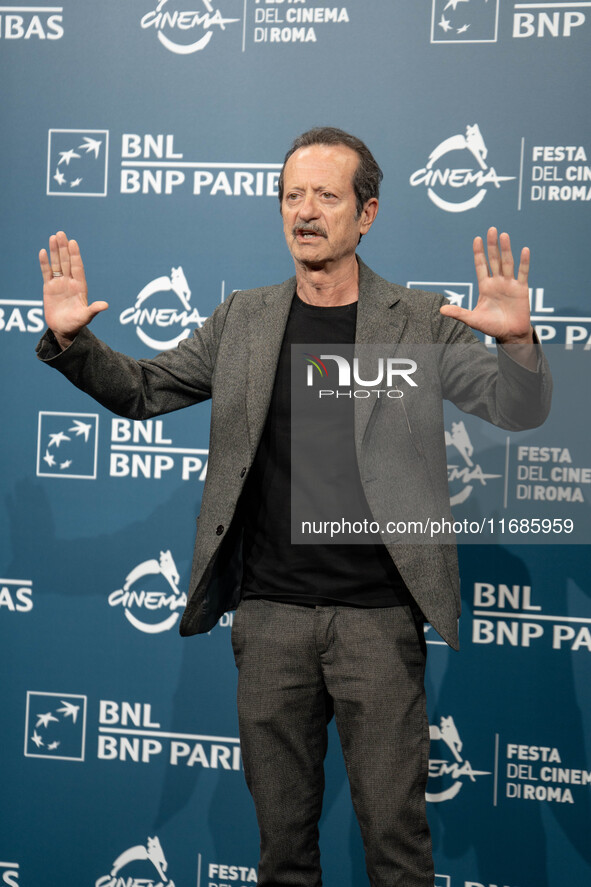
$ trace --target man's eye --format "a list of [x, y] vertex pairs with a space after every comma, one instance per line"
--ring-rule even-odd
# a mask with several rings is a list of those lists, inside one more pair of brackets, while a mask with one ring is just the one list
[[331, 192], [323, 192], [323, 196], [326, 198], [334, 198], [335, 195]]

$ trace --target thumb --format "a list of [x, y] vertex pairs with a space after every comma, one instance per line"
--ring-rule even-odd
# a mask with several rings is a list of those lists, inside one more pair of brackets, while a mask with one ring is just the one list
[[107, 302], [103, 301], [96, 301], [88, 306], [89, 315], [91, 320], [98, 314], [103, 311], [108, 309], [109, 306]]
[[446, 304], [440, 307], [440, 313], [447, 316], [457, 319], [471, 326], [470, 320], [473, 312], [456, 305]]

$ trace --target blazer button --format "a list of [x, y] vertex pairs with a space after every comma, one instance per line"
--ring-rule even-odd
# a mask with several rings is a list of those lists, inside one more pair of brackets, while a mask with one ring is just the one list
[[240, 473], [240, 477], [242, 478], [246, 475], [247, 471], [247, 467], [243, 467]]
[[222, 525], [218, 525], [216, 529], [216, 535], [220, 535], [223, 534], [224, 530], [224, 526]]

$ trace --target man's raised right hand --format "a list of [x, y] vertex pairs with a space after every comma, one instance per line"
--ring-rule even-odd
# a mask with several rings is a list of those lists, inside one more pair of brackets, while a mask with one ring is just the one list
[[97, 314], [109, 307], [106, 301], [96, 301], [89, 305], [87, 299], [87, 287], [83, 264], [77, 242], [69, 239], [62, 230], [49, 238], [49, 259], [46, 249], [40, 250], [39, 259], [44, 282], [43, 290], [45, 319], [62, 350], [68, 347], [82, 328], [89, 324]]

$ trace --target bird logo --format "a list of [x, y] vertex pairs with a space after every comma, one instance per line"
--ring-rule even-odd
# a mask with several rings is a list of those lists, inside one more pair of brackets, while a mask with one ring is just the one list
[[50, 130], [47, 183], [47, 194], [58, 195], [104, 196], [106, 192], [106, 183], [108, 140], [108, 131]]
[[84, 745], [86, 714], [86, 697], [78, 695], [29, 691], [27, 695], [27, 709], [25, 731], [25, 756], [40, 757], [51, 757], [62, 760], [82, 760], [84, 756]]
[[37, 476], [88, 477], [96, 477], [96, 452], [98, 421], [98, 416], [87, 414], [49, 413], [39, 413], [38, 467]]

